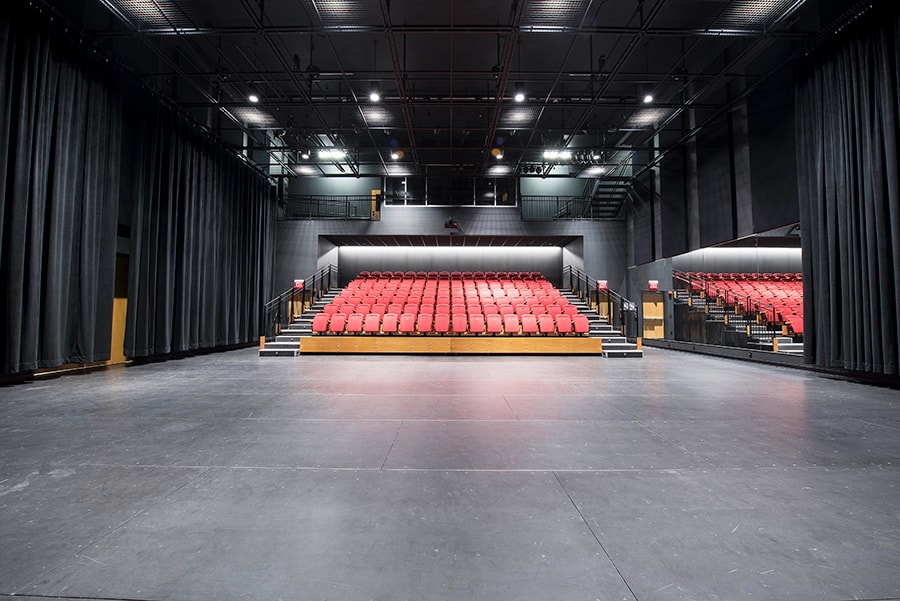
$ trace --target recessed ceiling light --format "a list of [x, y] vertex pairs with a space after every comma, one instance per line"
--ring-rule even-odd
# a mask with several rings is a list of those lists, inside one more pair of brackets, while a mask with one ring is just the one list
[[254, 103], [255, 103], [259, 102], [259, 98], [258, 95], [254, 94], [250, 94], [247, 98], [249, 102]]
[[653, 95], [648, 93], [643, 98], [643, 103], [646, 104], [652, 103], [654, 99]]

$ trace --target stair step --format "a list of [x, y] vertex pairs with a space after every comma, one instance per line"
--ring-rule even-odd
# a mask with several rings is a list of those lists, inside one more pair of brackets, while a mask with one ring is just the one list
[[298, 350], [300, 346], [299, 340], [294, 342], [276, 341], [270, 342], [266, 342], [265, 349], [270, 350]]
[[287, 356], [294, 357], [299, 356], [299, 349], [288, 350], [276, 349], [268, 349], [264, 348], [259, 350], [259, 357], [268, 357]]
[[608, 350], [604, 349], [602, 352], [602, 356], [606, 358], [643, 358], [643, 351], [638, 349], [628, 350]]
[[301, 335], [299, 332], [293, 332], [285, 334], [283, 330], [282, 334], [275, 336], [275, 343], [288, 343], [295, 344], [299, 343]]
[[624, 338], [620, 341], [612, 341], [608, 342], [604, 340], [602, 345], [604, 350], [637, 350], [637, 344], [627, 342]]

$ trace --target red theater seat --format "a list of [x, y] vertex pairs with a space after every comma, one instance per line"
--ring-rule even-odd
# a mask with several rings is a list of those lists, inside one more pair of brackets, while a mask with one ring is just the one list
[[381, 315], [377, 313], [370, 313], [365, 316], [363, 324], [363, 332], [367, 334], [380, 334], [381, 319]]
[[409, 313], [405, 313], [400, 316], [399, 321], [399, 332], [403, 334], [410, 334], [415, 333], [416, 320], [414, 315]]
[[485, 319], [483, 315], [479, 314], [471, 314], [468, 319], [469, 321], [469, 331], [474, 334], [483, 334], [485, 331]]
[[458, 334], [465, 334], [468, 330], [468, 324], [467, 315], [464, 313], [457, 313], [452, 315], [452, 332]]
[[521, 326], [523, 334], [538, 334], [537, 316], [530, 314], [526, 314], [521, 316]]
[[503, 316], [504, 329], [507, 335], [517, 335], [520, 333], [519, 318], [516, 314], [513, 313]]
[[347, 320], [346, 329], [347, 333], [354, 334], [358, 334], [362, 332], [363, 327], [364, 315], [360, 313], [355, 313], [348, 316]]
[[571, 317], [565, 314], [561, 314], [556, 316], [555, 320], [557, 332], [561, 334], [565, 334], [572, 333], [573, 327]]
[[430, 313], [419, 313], [416, 322], [416, 329], [419, 334], [429, 334], [433, 332], [433, 315]]
[[572, 323], [575, 333], [580, 334], [588, 334], [590, 330], [590, 325], [587, 316], [581, 314], [577, 314], [572, 317]]
[[336, 313], [331, 316], [329, 324], [329, 332], [336, 334], [342, 334], [345, 328], [347, 316], [343, 313]]
[[450, 315], [443, 313], [439, 313], [435, 316], [433, 326], [434, 332], [442, 334], [448, 333], [450, 329]]
[[486, 316], [486, 330], [488, 334], [501, 334], [503, 331], [503, 324], [502, 317], [498, 314], [490, 314]]
[[538, 316], [538, 324], [539, 332], [546, 335], [555, 333], [555, 324], [554, 320], [552, 316], [548, 314], [543, 314]]
[[312, 325], [312, 329], [313, 333], [319, 334], [323, 334], [327, 332], [331, 315], [326, 313], [318, 313], [313, 319]]
[[387, 334], [392, 334], [397, 332], [399, 323], [398, 315], [394, 313], [387, 313], [383, 316], [382, 323], [382, 333]]

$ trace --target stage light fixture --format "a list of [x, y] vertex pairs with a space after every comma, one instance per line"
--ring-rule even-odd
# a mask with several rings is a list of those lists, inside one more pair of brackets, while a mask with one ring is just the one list
[[515, 101], [520, 103], [524, 101], [526, 97], [524, 87], [522, 83], [517, 83], [515, 87], [514, 98]]
[[370, 89], [369, 98], [370, 102], [381, 102], [381, 94], [380, 85], [376, 82], [372, 82]]

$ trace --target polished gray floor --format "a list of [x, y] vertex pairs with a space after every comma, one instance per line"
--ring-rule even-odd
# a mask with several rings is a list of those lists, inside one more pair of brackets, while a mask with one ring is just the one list
[[0, 387], [0, 595], [21, 598], [180, 600], [636, 600], [643, 601], [900, 599], [900, 392], [799, 371], [650, 348], [642, 360], [547, 357], [314, 356], [262, 359], [249, 349]]

